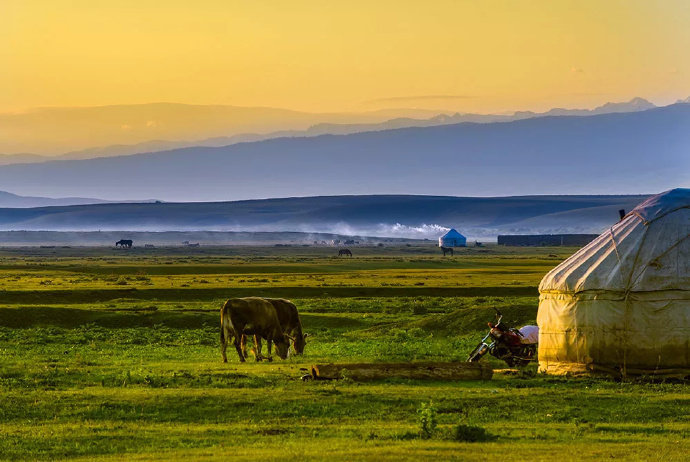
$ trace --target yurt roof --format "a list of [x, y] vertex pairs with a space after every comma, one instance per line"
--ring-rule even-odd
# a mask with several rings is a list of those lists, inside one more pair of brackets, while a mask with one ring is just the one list
[[636, 207], [631, 213], [639, 217], [647, 224], [652, 221], [660, 218], [670, 213], [682, 208], [690, 207], [690, 189], [684, 188], [676, 188], [651, 197], [646, 200]]
[[542, 279], [539, 289], [541, 293], [554, 293], [573, 294], [587, 292], [599, 297], [607, 293], [617, 293], [616, 297], [632, 292], [687, 291], [690, 287], [690, 276], [687, 263], [690, 259], [690, 189], [674, 189], [649, 198], [596, 239], [553, 269]]
[[452, 239], [453, 238], [466, 238], [452, 227], [447, 233], [442, 236], [443, 239], [448, 238]]

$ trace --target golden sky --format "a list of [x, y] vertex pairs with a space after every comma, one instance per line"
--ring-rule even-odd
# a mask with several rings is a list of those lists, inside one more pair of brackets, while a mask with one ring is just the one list
[[541, 110], [553, 107], [586, 107], [640, 96], [662, 105], [690, 95], [690, 2], [686, 0], [649, 1], [620, 0], [572, 1], [442, 1], [368, 0], [364, 1], [170, 0], [0, 0], [0, 113], [40, 106], [85, 106], [166, 101], [183, 103], [281, 107], [310, 111], [359, 111], [390, 107], [423, 107], [472, 112], [497, 112], [524, 109]]

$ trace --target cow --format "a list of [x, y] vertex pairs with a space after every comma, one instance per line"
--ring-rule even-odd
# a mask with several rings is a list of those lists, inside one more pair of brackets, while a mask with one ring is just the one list
[[347, 255], [350, 257], [352, 257], [353, 256], [351, 251], [348, 249], [341, 249], [338, 254], [339, 258], [341, 256]]
[[[306, 343], [306, 338], [308, 334], [303, 333], [302, 327], [297, 308], [291, 301], [285, 299], [275, 298], [264, 298], [273, 305], [276, 310], [278, 318], [281, 328], [286, 336], [292, 341], [292, 345], [297, 355], [303, 354]], [[261, 337], [254, 335], [254, 353], [258, 360], [263, 359], [262, 351]], [[247, 357], [246, 346], [246, 336], [243, 336], [241, 343], [244, 356]], [[267, 360], [272, 361], [271, 353], [272, 347], [272, 341], [268, 339], [268, 353]]]
[[130, 240], [123, 239], [116, 242], [115, 245], [117, 247], [119, 246], [123, 248], [131, 248], [133, 244], [133, 242], [134, 241]]
[[454, 255], [454, 251], [453, 248], [449, 247], [445, 247], [441, 246], [441, 249], [443, 253], [444, 258], [448, 252], [452, 257]]
[[[241, 344], [243, 335], [256, 335], [276, 344], [276, 351], [281, 359], [287, 359], [289, 352], [289, 339], [283, 332], [280, 325], [275, 307], [270, 302], [258, 297], [247, 297], [245, 298], [236, 298], [227, 300], [221, 309], [221, 329], [220, 333], [221, 351], [223, 362], [227, 362], [226, 349], [228, 344], [232, 338], [241, 363], [245, 361], [245, 355]], [[261, 356], [257, 356], [257, 361], [261, 360]]]

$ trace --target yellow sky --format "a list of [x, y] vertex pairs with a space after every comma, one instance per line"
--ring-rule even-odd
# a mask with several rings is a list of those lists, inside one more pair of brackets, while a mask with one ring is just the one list
[[528, 1], [377, 1], [155, 0], [0, 0], [0, 113], [39, 106], [83, 106], [166, 101], [187, 103], [282, 107], [310, 111], [358, 111], [388, 107], [424, 107], [473, 112], [495, 112], [522, 109], [542, 110], [552, 107], [585, 107], [642, 96], [662, 105], [690, 95], [690, 4], [687, 0], [651, 1]]

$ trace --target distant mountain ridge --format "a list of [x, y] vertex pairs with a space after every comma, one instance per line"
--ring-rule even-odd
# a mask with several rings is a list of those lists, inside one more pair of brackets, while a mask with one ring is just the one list
[[[99, 199], [75, 197], [57, 198], [22, 196], [14, 194], [4, 191], [0, 191], [0, 208], [26, 208], [41, 207], [60, 206], [81, 205], [109, 203], [113, 201]], [[153, 200], [143, 200], [138, 202], [156, 202]]]
[[377, 123], [399, 117], [427, 118], [437, 115], [439, 111], [405, 108], [354, 113], [312, 113], [286, 109], [265, 107], [247, 107], [220, 105], [196, 105], [172, 103], [150, 103], [144, 104], [86, 107], [67, 107], [41, 108], [19, 113], [0, 113], [0, 153], [29, 153], [43, 155], [51, 155], [93, 148], [95, 139], [100, 146], [125, 145], [149, 142], [153, 140], [201, 140], [220, 136], [224, 137], [247, 133], [267, 133], [289, 130], [305, 130], [312, 125], [325, 122], [332, 123]]
[[401, 195], [367, 195], [361, 196], [334, 196], [274, 199], [227, 202], [108, 204], [84, 205], [15, 209], [0, 209], [0, 230], [59, 230], [83, 231], [102, 230], [157, 231], [235, 231], [271, 232], [281, 231], [416, 238], [435, 238], [452, 226], [470, 237], [494, 238], [500, 233], [549, 233], [572, 232], [598, 233], [618, 220], [618, 209], [630, 210], [645, 199], [645, 195], [591, 196], [524, 196], [491, 198]]
[[604, 194], [632, 190], [658, 191], [690, 184], [690, 104], [676, 104], [644, 111], [583, 116], [538, 117], [515, 121], [482, 124], [466, 123], [375, 131], [345, 135], [324, 135], [313, 137], [280, 138], [216, 148], [198, 147], [129, 156], [8, 166], [0, 167], [0, 186], [17, 194], [39, 196], [100, 197], [127, 201], [151, 196], [168, 201], [196, 201], [254, 199], [270, 197], [358, 194], [431, 194], [452, 196], [575, 193]]
[[[565, 116], [572, 115], [583, 116], [600, 114], [642, 111], [658, 107], [652, 103], [639, 97], [626, 102], [616, 103], [607, 103], [594, 109], [573, 109], [555, 108], [543, 113], [528, 111], [519, 111], [509, 115], [501, 114], [440, 113], [428, 118], [399, 117], [381, 121], [356, 123], [332, 122], [323, 121], [317, 122], [305, 129], [281, 130], [264, 133], [240, 133], [229, 136], [217, 136], [205, 139], [189, 140], [172, 140], [154, 139], [134, 144], [117, 144], [101, 147], [94, 147], [68, 152], [55, 156], [50, 156], [35, 154], [18, 154], [0, 155], [0, 165], [44, 162], [54, 160], [76, 160], [155, 152], [198, 146], [203, 147], [220, 147], [243, 142], [250, 142], [282, 137], [308, 137], [326, 134], [350, 134], [362, 132], [414, 127], [423, 127], [468, 122], [483, 123], [504, 122], [544, 116]], [[690, 98], [679, 102], [690, 102]]]

